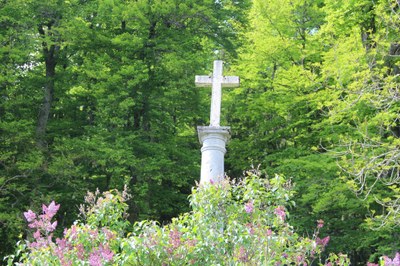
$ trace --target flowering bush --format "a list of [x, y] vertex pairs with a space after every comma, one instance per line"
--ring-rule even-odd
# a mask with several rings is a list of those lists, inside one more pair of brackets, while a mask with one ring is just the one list
[[396, 253], [393, 259], [392, 259], [387, 256], [382, 256], [380, 259], [380, 260], [379, 264], [372, 263], [368, 263], [367, 266], [381, 266], [379, 265], [386, 266], [399, 266], [400, 264], [400, 253]]
[[14, 260], [18, 260], [17, 265], [88, 265], [97, 266], [104, 265], [110, 265], [117, 261], [116, 254], [119, 250], [120, 240], [128, 223], [123, 219], [127, 206], [124, 202], [126, 198], [126, 194], [114, 190], [101, 194], [97, 190], [95, 194], [89, 192], [85, 198], [87, 205], [82, 205], [80, 209], [85, 222], [77, 221], [68, 229], [64, 229], [63, 238], [53, 238], [53, 232], [57, 226], [57, 222], [50, 222], [60, 207], [54, 201], [48, 206], [42, 205], [42, 214], [38, 215], [31, 210], [24, 213], [26, 219], [29, 227], [35, 229], [32, 239], [23, 243], [19, 243], [16, 255], [8, 256], [8, 265], [12, 265]]
[[331, 255], [327, 261], [320, 261], [319, 256], [329, 241], [329, 237], [319, 238], [319, 231], [323, 226], [323, 220], [317, 221], [315, 232], [312, 238], [299, 236], [287, 222], [288, 212], [287, 207], [294, 203], [289, 201], [292, 194], [290, 182], [279, 176], [270, 179], [260, 178], [257, 172], [249, 172], [247, 177], [240, 181], [226, 181], [216, 184], [212, 183], [194, 188], [190, 200], [192, 211], [174, 219], [167, 226], [159, 226], [156, 222], [144, 221], [129, 225], [124, 216], [127, 206], [125, 202], [128, 194], [115, 191], [102, 193], [89, 193], [86, 199], [86, 205], [81, 207], [83, 221], [77, 221], [69, 229], [65, 229], [63, 237], [54, 239], [52, 233], [58, 224], [52, 220], [59, 207], [55, 202], [42, 208], [43, 213], [39, 215], [30, 210], [24, 213], [34, 236], [28, 241], [20, 242], [16, 254], [8, 257], [8, 266], [15, 262], [19, 265], [228, 265], [308, 265], [314, 262], [320, 265], [349, 265], [349, 259], [344, 255]]
[[[138, 223], [135, 228], [140, 228], [137, 233], [130, 236], [122, 241], [122, 248], [125, 252], [124, 261], [128, 264], [137, 265], [142, 264], [151, 265], [163, 263], [167, 265], [216, 265], [220, 264], [229, 265], [307, 265], [318, 258], [330, 238], [318, 239], [318, 233], [323, 224], [320, 220], [313, 239], [302, 237], [296, 234], [291, 226], [286, 222], [286, 218], [289, 214], [286, 207], [292, 194], [289, 183], [279, 176], [271, 179], [264, 179], [251, 172], [245, 179], [237, 183], [226, 181], [216, 184], [211, 184], [195, 188], [190, 199], [193, 210], [192, 213], [183, 215], [175, 219], [167, 226], [160, 227], [155, 223]], [[343, 265], [347, 265], [348, 261], [343, 255]]]

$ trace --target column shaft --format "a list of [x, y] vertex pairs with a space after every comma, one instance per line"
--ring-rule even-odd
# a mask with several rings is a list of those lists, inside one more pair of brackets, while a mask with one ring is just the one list
[[203, 145], [201, 149], [202, 154], [201, 161], [201, 174], [200, 183], [202, 184], [210, 182], [211, 180], [214, 182], [219, 182], [223, 180], [225, 176], [224, 167], [224, 156], [226, 152], [226, 143], [228, 142], [230, 135], [230, 127], [206, 127], [198, 127], [198, 132], [200, 143]]

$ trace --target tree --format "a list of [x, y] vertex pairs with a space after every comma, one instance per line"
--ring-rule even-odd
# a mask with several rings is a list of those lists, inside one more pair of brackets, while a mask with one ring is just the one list
[[204, 103], [206, 96], [194, 88], [193, 80], [194, 74], [203, 72], [214, 56], [213, 50], [224, 48], [229, 56], [233, 56], [238, 45], [236, 27], [241, 24], [247, 1], [160, 1], [78, 1], [35, 1], [3, 1], [0, 22], [6, 26], [2, 30], [2, 74], [1, 123], [2, 137], [1, 158], [1, 229], [8, 238], [15, 239], [21, 222], [21, 216], [11, 216], [7, 207], [12, 205], [14, 210], [35, 206], [45, 201], [56, 200], [64, 206], [60, 211], [61, 223], [68, 224], [74, 220], [74, 215], [66, 217], [65, 212], [73, 210], [87, 190], [117, 188], [128, 184], [135, 196], [130, 202], [132, 219], [152, 218], [167, 221], [178, 213], [188, 209], [186, 199], [199, 171], [198, 147], [195, 128], [208, 114]]
[[[347, 108], [352, 117], [347, 118], [357, 133], [350, 141], [346, 141], [342, 166], [350, 175], [351, 183], [360, 195], [373, 195], [375, 190], [378, 194], [383, 193], [378, 199], [386, 208], [387, 212], [384, 223], [399, 224], [398, 187], [399, 183], [398, 160], [398, 122], [399, 118], [397, 93], [398, 89], [399, 62], [398, 58], [399, 52], [397, 48], [398, 32], [399, 3], [392, 1], [380, 1], [374, 5], [365, 1], [349, 7], [353, 9], [366, 10], [365, 14], [359, 14], [351, 27], [352, 32], [357, 32], [361, 36], [354, 40], [354, 46], [358, 46], [357, 52], [362, 59], [357, 62], [353, 62], [354, 70], [347, 73], [348, 80], [342, 89], [346, 94], [337, 107], [331, 110], [339, 116], [343, 116], [343, 109]], [[340, 58], [346, 58], [340, 50], [335, 54]], [[334, 27], [331, 31], [337, 30]], [[389, 194], [385, 193], [385, 189]]]
[[[238, 176], [240, 169], [260, 164], [272, 174], [279, 173], [294, 177], [298, 193], [296, 200], [299, 205], [292, 215], [294, 225], [306, 231], [307, 225], [319, 217], [328, 222], [325, 229], [332, 237], [331, 251], [350, 253], [353, 264], [364, 263], [373, 253], [383, 254], [375, 246], [394, 252], [398, 247], [383, 241], [383, 238], [396, 239], [395, 230], [381, 231], [381, 238], [374, 232], [369, 229], [365, 220], [369, 210], [379, 210], [370, 198], [364, 201], [353, 194], [353, 184], [343, 177], [343, 173], [336, 163], [338, 151], [342, 155], [344, 142], [360, 140], [360, 134], [356, 129], [354, 120], [367, 122], [373, 112], [368, 104], [357, 102], [362, 85], [369, 84], [363, 77], [367, 74], [369, 58], [374, 58], [370, 50], [375, 46], [371, 26], [372, 13], [375, 8], [369, 1], [346, 2], [330, 1], [300, 1], [282, 2], [272, 1], [254, 1], [249, 17], [251, 17], [251, 28], [246, 34], [248, 41], [240, 53], [240, 58], [235, 69], [242, 78], [242, 86], [229, 96], [231, 101], [227, 118], [234, 134], [228, 155], [228, 162], [231, 175]], [[389, 10], [383, 1], [376, 10]], [[394, 116], [382, 114], [387, 120]], [[355, 230], [366, 234], [354, 234]], [[387, 40], [385, 35], [381, 34], [383, 40]]]
[[[370, 210], [375, 218], [367, 220], [368, 224], [376, 229], [380, 227], [381, 236], [375, 238], [380, 243], [377, 248], [378, 252], [394, 253], [400, 247], [390, 240], [398, 238], [399, 233], [398, 226], [399, 220], [398, 211], [399, 185], [398, 162], [397, 158], [398, 126], [398, 100], [397, 96], [398, 86], [398, 53], [396, 49], [398, 40], [398, 1], [379, 1], [373, 4], [368, 1], [361, 1], [338, 6], [338, 2], [327, 1], [326, 9], [331, 15], [328, 20], [333, 24], [328, 24], [321, 31], [321, 35], [331, 48], [326, 53], [325, 75], [337, 89], [340, 96], [333, 100], [326, 106], [329, 111], [331, 124], [346, 123], [349, 129], [347, 133], [343, 134], [336, 150], [339, 156], [343, 174], [349, 185], [361, 198], [365, 198], [369, 205]], [[340, 17], [341, 8], [348, 10]], [[347, 66], [339, 69], [338, 64]], [[373, 222], [380, 220], [380, 225]], [[334, 9], [340, 12], [330, 12]]]

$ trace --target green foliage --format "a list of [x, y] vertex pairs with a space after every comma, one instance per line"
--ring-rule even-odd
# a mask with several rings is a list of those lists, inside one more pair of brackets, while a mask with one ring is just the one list
[[104, 265], [113, 260], [115, 252], [119, 250], [119, 246], [125, 230], [129, 224], [124, 218], [128, 205], [125, 203], [127, 195], [125, 191], [121, 193], [116, 190], [105, 192], [101, 195], [98, 192], [94, 193], [88, 193], [85, 199], [85, 206], [81, 206], [81, 210], [84, 221], [77, 220], [70, 228], [64, 230], [63, 238], [56, 238], [54, 241], [52, 232], [55, 228], [56, 222], [52, 223], [51, 220], [60, 206], [53, 202], [48, 207], [44, 205], [42, 215], [37, 215], [30, 210], [24, 214], [29, 223], [29, 227], [36, 229], [30, 241], [19, 241], [16, 255], [11, 255], [7, 257], [8, 265], [12, 265], [14, 260], [18, 260], [21, 265], [82, 265], [85, 261], [92, 265]]
[[54, 199], [63, 204], [59, 215], [60, 223], [71, 224], [78, 217], [76, 212], [66, 216], [65, 212], [80, 203], [87, 190], [94, 191], [98, 188], [103, 191], [128, 185], [135, 196], [128, 201], [131, 222], [150, 218], [164, 222], [189, 209], [186, 199], [199, 171], [199, 154], [195, 126], [208, 124], [209, 91], [194, 88], [193, 75], [210, 71], [211, 61], [216, 57], [227, 62], [229, 72], [241, 77], [241, 87], [224, 94], [222, 122], [232, 127], [233, 136], [228, 148], [226, 169], [231, 177], [240, 178], [242, 169], [261, 164], [272, 177], [277, 172], [294, 178], [297, 207], [291, 211], [291, 223], [299, 232], [311, 234], [308, 225], [321, 218], [327, 222], [322, 232], [332, 236], [328, 251], [349, 253], [354, 265], [376, 260], [383, 254], [394, 255], [400, 248], [397, 240], [399, 236], [399, 95], [399, 1], [294, 0], [290, 1], [266, 0], [217, 1], [205, 0], [154, 0], [30, 1], [0, 1], [0, 237], [0, 256], [9, 253], [21, 233], [22, 223], [21, 211]]
[[[20, 242], [16, 255], [8, 256], [8, 265], [12, 265], [13, 260], [18, 260], [20, 265], [39, 265], [51, 263], [53, 265], [80, 265], [84, 264], [97, 265], [215, 265], [265, 265], [286, 264], [307, 265], [313, 261], [322, 265], [318, 256], [325, 247], [330, 238], [318, 238], [319, 231], [323, 226], [323, 221], [318, 221], [318, 225], [312, 238], [303, 237], [294, 232], [293, 228], [287, 223], [286, 218], [289, 214], [284, 206], [290, 202], [291, 184], [279, 175], [269, 179], [260, 177], [258, 172], [250, 172], [243, 180], [204, 185], [194, 189], [190, 198], [192, 211], [173, 219], [169, 225], [160, 226], [155, 222], [148, 221], [136, 222], [132, 228], [127, 227], [123, 217], [126, 210], [126, 193], [111, 192], [88, 194], [86, 198], [86, 208], [83, 209], [86, 222], [76, 221], [72, 227], [64, 231], [64, 237], [53, 242], [52, 235], [40, 235], [36, 232], [32, 241]], [[46, 228], [58, 207], [54, 203], [43, 207], [43, 215], [37, 217], [32, 211], [25, 212], [25, 216], [33, 228]], [[346, 256], [331, 254], [326, 263], [330, 265], [350, 265]]]
[[[243, 24], [248, 1], [196, 1], [192, 0], [154, 1], [77, 1], [23, 1], [17, 0], [0, 2], [0, 233], [3, 237], [0, 246], [0, 257], [10, 250], [22, 225], [18, 210], [37, 207], [41, 203], [53, 198], [63, 205], [61, 212], [78, 205], [87, 190], [94, 191], [98, 188], [103, 191], [128, 185], [136, 196], [129, 201], [131, 220], [151, 218], [164, 222], [189, 208], [186, 200], [199, 170], [198, 146], [195, 127], [204, 123], [208, 109], [206, 104], [207, 92], [198, 92], [193, 83], [194, 74], [203, 72], [214, 56], [214, 49], [225, 50], [226, 57], [233, 57], [236, 53], [238, 30]], [[60, 214], [61, 223], [70, 224], [78, 217], [76, 212], [68, 216]]]
[[[280, 173], [291, 176], [296, 184], [296, 196], [297, 208], [293, 210], [291, 223], [305, 233], [311, 221], [321, 218], [326, 222], [325, 232], [332, 237], [328, 251], [349, 253], [353, 264], [365, 264], [369, 257], [375, 259], [385, 253], [394, 254], [400, 247], [393, 243], [398, 237], [398, 159], [398, 74], [398, 29], [399, 5], [394, 1], [315, 1], [254, 1], [249, 14], [250, 26], [245, 35], [247, 40], [241, 49], [234, 68], [235, 74], [241, 76], [241, 88], [236, 89], [227, 96], [228, 103], [227, 122], [232, 128], [233, 135], [227, 160], [229, 175], [239, 177], [241, 169], [260, 164], [269, 174]], [[376, 218], [366, 220], [371, 214]], [[379, 233], [372, 231], [379, 228]]]
[[287, 204], [290, 196], [290, 185], [281, 177], [277, 176], [271, 179], [262, 179], [250, 172], [250, 175], [240, 182], [226, 182], [208, 185], [195, 189], [191, 197], [192, 213], [184, 215], [172, 220], [171, 224], [161, 228], [154, 224], [142, 229], [138, 235], [128, 238], [125, 246], [129, 248], [127, 254], [132, 254], [127, 259], [127, 263], [138, 264], [142, 261], [146, 264], [158, 264], [162, 262], [171, 265], [203, 264], [214, 265], [223, 262], [227, 265], [260, 264], [266, 265], [278, 263], [295, 263], [300, 264], [310, 259], [311, 252], [318, 252], [322, 247], [315, 249], [316, 245], [314, 240], [298, 236], [285, 221], [285, 215], [288, 215], [281, 204]]
[[[399, 221], [398, 216], [398, 193], [399, 177], [397, 156], [398, 152], [398, 99], [394, 94], [398, 87], [398, 51], [393, 47], [397, 47], [398, 38], [393, 36], [398, 30], [398, 20], [392, 18], [398, 16], [398, 4], [390, 1], [379, 1], [375, 4], [365, 1], [347, 3], [346, 10], [353, 10], [351, 17], [346, 13], [342, 16], [338, 16], [342, 10], [334, 3], [327, 0], [326, 13], [330, 15], [329, 19], [330, 23], [321, 29], [321, 35], [325, 40], [329, 40], [331, 49], [326, 53], [330, 59], [325, 68], [332, 69], [334, 64], [347, 65], [345, 71], [335, 74], [326, 72], [326, 76], [331, 78], [331, 83], [342, 92], [342, 97], [335, 100], [335, 106], [330, 107], [329, 116], [329, 121], [339, 121], [348, 125], [348, 133], [340, 140], [340, 144], [335, 147], [344, 178], [347, 183], [361, 198], [366, 198], [373, 216], [372, 220], [382, 222], [382, 227], [377, 223], [372, 223], [369, 218], [366, 224], [376, 229], [381, 228], [382, 238], [397, 238], [398, 230], [384, 230], [386, 222], [390, 226], [397, 226]], [[380, 242], [380, 249], [391, 250], [392, 254], [399, 246]], [[345, 51], [339, 47], [346, 45]], [[333, 8], [339, 12], [333, 13]]]

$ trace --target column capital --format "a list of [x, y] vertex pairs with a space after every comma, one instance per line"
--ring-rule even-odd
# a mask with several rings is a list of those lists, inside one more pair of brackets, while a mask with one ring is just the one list
[[198, 126], [197, 129], [199, 140], [202, 145], [204, 141], [204, 140], [210, 138], [214, 138], [223, 140], [226, 144], [230, 139], [231, 131], [229, 126]]

